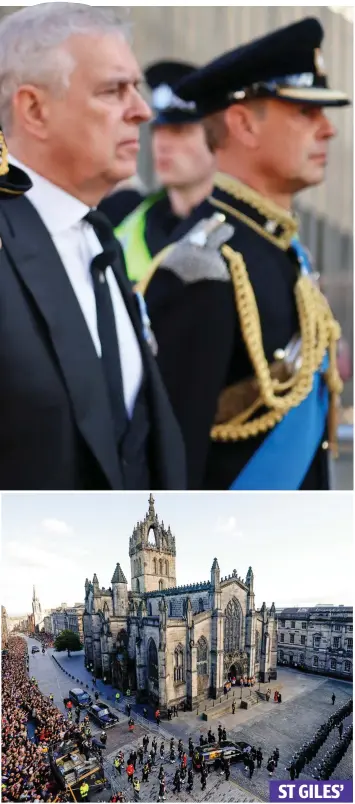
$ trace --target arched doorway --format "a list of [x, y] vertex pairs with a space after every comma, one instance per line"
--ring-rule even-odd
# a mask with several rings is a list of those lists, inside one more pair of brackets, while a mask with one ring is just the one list
[[238, 663], [233, 663], [230, 667], [228, 675], [228, 679], [231, 681], [235, 678], [237, 683], [238, 683], [243, 674], [242, 666]]

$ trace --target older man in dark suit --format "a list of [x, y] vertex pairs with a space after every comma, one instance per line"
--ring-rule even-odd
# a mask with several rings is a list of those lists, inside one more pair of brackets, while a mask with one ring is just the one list
[[140, 72], [126, 38], [124, 28], [108, 11], [78, 4], [49, 3], [27, 8], [8, 16], [0, 25], [1, 70], [0, 75], [0, 117], [14, 168], [25, 171], [33, 184], [29, 192], [7, 204], [0, 197], [0, 235], [2, 242], [0, 282], [0, 489], [181, 489], [185, 486], [184, 446], [150, 348], [154, 342], [142, 301], [134, 295], [125, 274], [123, 257], [106, 218], [95, 209], [103, 197], [120, 181], [135, 173], [140, 126], [151, 114], [139, 92]]

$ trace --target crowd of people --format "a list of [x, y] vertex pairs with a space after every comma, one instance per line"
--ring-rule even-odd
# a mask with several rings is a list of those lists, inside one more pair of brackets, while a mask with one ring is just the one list
[[2, 658], [2, 801], [7, 802], [30, 801], [61, 802], [67, 800], [67, 792], [59, 790], [51, 771], [49, 757], [57, 746], [74, 741], [86, 758], [98, 751], [98, 757], [105, 742], [106, 734], [101, 735], [99, 740], [92, 736], [87, 716], [80, 724], [80, 712], [75, 711], [75, 723], [70, 710], [64, 715], [53, 705], [53, 694], [45, 698], [40, 691], [34, 676], [29, 677], [29, 662], [26, 643], [22, 637], [10, 637], [8, 651]]
[[[343, 720], [352, 713], [353, 707], [353, 701], [351, 699], [329, 718], [326, 723], [322, 724], [308, 743], [304, 743], [298, 752], [293, 756], [287, 769], [292, 780], [299, 777], [306, 764], [309, 764], [316, 756], [328, 737], [332, 730], [338, 727], [340, 740], [342, 740], [343, 726]], [[332, 700], [333, 706], [335, 702], [335, 696], [333, 692]]]
[[[51, 741], [58, 738], [58, 734], [66, 728], [64, 718], [56, 708], [40, 693], [35, 682], [28, 677], [28, 663], [26, 641], [20, 637], [12, 637], [9, 641], [9, 650], [2, 660], [2, 798], [3, 802], [32, 801], [42, 800], [48, 802], [57, 800], [58, 790], [51, 773], [48, 758], [48, 752]], [[32, 739], [28, 735], [28, 722], [36, 725]]]

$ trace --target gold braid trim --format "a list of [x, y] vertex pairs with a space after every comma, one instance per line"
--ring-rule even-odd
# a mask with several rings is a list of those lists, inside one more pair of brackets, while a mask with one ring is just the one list
[[[296, 304], [300, 323], [301, 345], [301, 365], [296, 374], [288, 381], [284, 383], [272, 379], [264, 351], [260, 319], [254, 293], [242, 255], [236, 252], [229, 245], [224, 245], [221, 252], [228, 262], [234, 289], [236, 305], [240, 320], [242, 333], [260, 390], [260, 395], [250, 408], [227, 422], [213, 427], [211, 433], [211, 439], [218, 441], [225, 441], [245, 439], [268, 431], [277, 423], [293, 408], [299, 406], [310, 393], [313, 386], [313, 375], [321, 366], [325, 353], [329, 349], [329, 368], [324, 376], [331, 396], [330, 404], [329, 437], [332, 448], [336, 451], [336, 410], [337, 398], [343, 387], [336, 365], [336, 343], [341, 333], [340, 326], [335, 320], [325, 298], [308, 276], [300, 276], [296, 283], [295, 290]], [[262, 406], [270, 409], [258, 418], [247, 421]]]

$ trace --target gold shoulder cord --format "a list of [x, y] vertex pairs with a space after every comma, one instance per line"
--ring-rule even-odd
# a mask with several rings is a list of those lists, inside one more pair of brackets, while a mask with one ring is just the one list
[[[228, 262], [234, 289], [235, 301], [241, 324], [242, 333], [261, 393], [256, 402], [245, 411], [224, 424], [213, 426], [210, 437], [216, 441], [233, 441], [247, 438], [266, 432], [282, 419], [291, 409], [300, 405], [312, 390], [314, 373], [320, 368], [325, 352], [329, 349], [329, 367], [325, 375], [326, 382], [331, 396], [329, 418], [329, 441], [336, 454], [336, 422], [337, 398], [343, 387], [336, 365], [336, 343], [341, 334], [340, 326], [334, 318], [325, 298], [308, 276], [300, 276], [296, 283], [295, 290], [296, 303], [300, 324], [301, 344], [301, 365], [299, 371], [289, 380], [283, 383], [271, 377], [269, 366], [264, 352], [260, 319], [254, 293], [242, 255], [236, 252], [229, 245], [224, 245], [221, 252]], [[247, 421], [261, 406], [271, 408], [268, 412], [255, 419]]]

